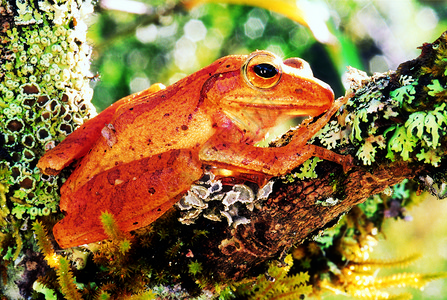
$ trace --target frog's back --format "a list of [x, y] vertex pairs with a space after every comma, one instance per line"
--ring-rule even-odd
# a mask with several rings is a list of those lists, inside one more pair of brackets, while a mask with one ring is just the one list
[[140, 101], [131, 106], [125, 107], [119, 110], [112, 122], [118, 137], [118, 143], [112, 147], [116, 147], [118, 151], [113, 151], [110, 158], [114, 160], [122, 159], [122, 151], [129, 151], [134, 152], [123, 159], [122, 162], [127, 162], [165, 152], [174, 149], [194, 148], [196, 144], [201, 144], [209, 138], [213, 133], [211, 119], [207, 112], [200, 107], [200, 92], [196, 90], [188, 88], [184, 81], [179, 83], [166, 89], [154, 94], [145, 101]]
[[94, 176], [119, 165], [125, 164], [176, 149], [187, 149], [194, 153], [198, 153], [200, 147], [214, 134], [216, 129], [213, 125], [213, 116], [219, 109], [219, 104], [207, 102], [207, 93], [214, 83], [223, 73], [228, 72], [238, 75], [241, 66], [245, 59], [245, 56], [227, 56], [168, 87], [155, 93], [138, 93], [135, 97], [129, 96], [127, 101], [118, 107], [106, 131], [98, 140], [89, 152], [82, 160], [80, 166], [75, 170], [64, 188], [74, 191], [88, 181]]
[[202, 144], [213, 134], [212, 121], [207, 111], [202, 109], [201, 89], [192, 86], [203, 83], [204, 79], [193, 82], [188, 77], [156, 93], [144, 95], [119, 107], [110, 123], [107, 135], [103, 134], [86, 156], [82, 160], [80, 165], [74, 172], [70, 178], [70, 183], [66, 187], [73, 191], [84, 184], [95, 175], [119, 165], [128, 163], [176, 149], [191, 149], [198, 152], [198, 147]]

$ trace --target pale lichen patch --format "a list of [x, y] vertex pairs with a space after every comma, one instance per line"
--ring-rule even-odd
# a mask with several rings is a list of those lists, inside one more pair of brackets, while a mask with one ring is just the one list
[[[3, 55], [0, 70], [0, 107], [3, 117], [0, 121], [0, 129], [5, 138], [4, 151], [10, 155], [0, 158], [0, 168], [15, 170], [9, 177], [1, 178], [1, 182], [9, 187], [7, 194], [12, 204], [12, 213], [16, 218], [33, 217], [57, 211], [59, 195], [56, 182], [63, 180], [57, 176], [49, 183], [35, 166], [40, 156], [46, 151], [62, 140], [88, 118], [97, 114], [90, 101], [93, 93], [89, 85], [88, 73], [90, 49], [85, 40], [86, 27], [80, 17], [80, 7], [85, 6], [71, 0], [58, 2], [17, 0], [16, 4], [17, 10], [10, 9], [11, 13], [15, 13], [13, 21], [1, 37], [3, 41]], [[76, 18], [76, 27], [71, 23]]]

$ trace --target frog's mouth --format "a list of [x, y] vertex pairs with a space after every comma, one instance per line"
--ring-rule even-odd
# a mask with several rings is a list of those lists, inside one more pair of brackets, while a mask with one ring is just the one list
[[242, 99], [232, 100], [226, 99], [226, 105], [230, 111], [239, 110], [243, 110], [256, 112], [258, 114], [269, 114], [267, 115], [283, 114], [291, 116], [317, 116], [327, 110], [331, 105], [331, 103], [310, 103], [306, 105], [300, 104], [294, 104], [286, 101], [282, 101], [285, 103], [280, 103], [280, 100], [258, 100], [254, 99], [240, 100]]

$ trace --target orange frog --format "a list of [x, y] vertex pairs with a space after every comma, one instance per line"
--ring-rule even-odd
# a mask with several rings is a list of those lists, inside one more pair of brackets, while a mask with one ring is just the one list
[[[44, 174], [56, 174], [75, 160], [82, 158], [77, 167], [62, 187], [60, 207], [67, 215], [54, 226], [54, 236], [62, 248], [98, 241], [107, 238], [100, 221], [100, 213], [107, 210], [113, 214], [122, 230], [129, 231], [145, 226], [156, 220], [174, 204], [190, 186], [203, 175], [205, 166], [231, 170], [238, 174], [255, 174], [268, 177], [284, 174], [295, 168], [314, 155], [342, 164], [345, 170], [351, 166], [351, 158], [307, 143], [327, 122], [343, 103], [344, 99], [335, 101], [333, 92], [328, 85], [314, 77], [308, 63], [298, 58], [291, 58], [284, 61], [267, 51], [257, 51], [248, 56], [240, 55], [223, 57], [212, 64], [164, 89], [156, 86], [124, 98], [115, 103], [94, 118], [87, 121], [56, 147], [46, 153], [39, 161], [38, 166]], [[326, 111], [316, 122], [302, 125], [288, 145], [276, 148], [255, 147], [255, 143], [263, 139], [267, 131], [279, 123], [299, 115], [317, 116]]]

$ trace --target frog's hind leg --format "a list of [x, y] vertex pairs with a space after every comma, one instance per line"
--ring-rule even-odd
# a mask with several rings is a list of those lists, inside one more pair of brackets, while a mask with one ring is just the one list
[[173, 206], [173, 205], [195, 180], [199, 180], [203, 173], [200, 162], [196, 153], [189, 150], [173, 150], [165, 153], [118, 166], [106, 172], [101, 173], [92, 178], [89, 182], [70, 195], [62, 194], [63, 201], [67, 202], [65, 218], [54, 226], [54, 235], [59, 245], [63, 248], [67, 248], [108, 238], [104, 231], [100, 218], [102, 212], [106, 211], [113, 214], [121, 230], [128, 232], [148, 225], [154, 221]]

